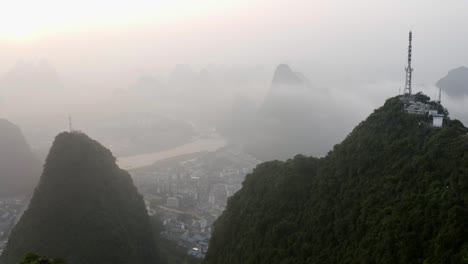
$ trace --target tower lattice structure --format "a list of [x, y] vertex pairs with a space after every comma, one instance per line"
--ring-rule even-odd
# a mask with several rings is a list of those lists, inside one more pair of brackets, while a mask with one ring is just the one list
[[404, 91], [404, 95], [412, 95], [412, 76], [413, 68], [411, 67], [412, 57], [412, 33], [410, 30], [409, 34], [409, 38], [408, 55], [408, 64], [406, 68], [405, 67], [406, 74], [406, 78]]

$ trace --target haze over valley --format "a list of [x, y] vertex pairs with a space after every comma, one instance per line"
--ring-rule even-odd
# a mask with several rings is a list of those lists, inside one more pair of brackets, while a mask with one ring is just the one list
[[468, 2], [462, 0], [434, 1], [251, 0], [73, 1], [46, 0], [42, 1], [5, 1], [0, 12], [0, 264], [65, 263], [73, 264], [112, 263], [465, 263], [468, 259], [467, 209], [468, 105], [468, 37]]

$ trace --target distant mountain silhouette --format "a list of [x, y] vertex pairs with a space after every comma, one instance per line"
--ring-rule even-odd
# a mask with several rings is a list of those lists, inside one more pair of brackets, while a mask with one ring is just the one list
[[114, 158], [110, 151], [84, 134], [63, 132], [57, 136], [49, 152], [39, 184], [36, 188], [28, 208], [12, 231], [6, 247], [0, 259], [1, 264], [15, 264], [27, 253], [32, 252], [42, 255], [63, 259], [70, 264], [120, 263], [127, 264], [159, 263], [149, 218], [142, 197], [138, 192], [129, 174], [117, 166]]
[[153, 76], [149, 75], [142, 75], [138, 80], [136, 85], [136, 89], [145, 92], [150, 93], [154, 93], [161, 92], [161, 90], [165, 89], [165, 85], [159, 80]]
[[449, 71], [447, 75], [441, 79], [435, 85], [440, 88], [448, 95], [454, 97], [468, 95], [468, 67], [460, 67]]
[[315, 91], [309, 80], [301, 73], [295, 72], [287, 65], [281, 64], [276, 69], [274, 73], [269, 91], [265, 99], [258, 112], [254, 128], [249, 138], [247, 138], [246, 149], [252, 154], [261, 160], [282, 159], [301, 153], [317, 153], [324, 150], [318, 148], [321, 143], [318, 138], [313, 136], [315, 134], [320, 134], [321, 126], [317, 126], [322, 118], [321, 112], [317, 111], [317, 108], [314, 96]]
[[18, 61], [11, 70], [6, 73], [0, 80], [0, 89], [14, 90], [17, 91], [26, 90], [57, 89], [62, 86], [57, 72], [53, 66], [46, 60], [42, 59], [37, 63], [26, 61]]
[[0, 119], [0, 197], [22, 195], [26, 195], [31, 194], [40, 174], [40, 165], [38, 160], [33, 155], [27, 142], [19, 128], [17, 126], [5, 119]]
[[298, 114], [311, 110], [312, 104], [311, 99], [313, 90], [309, 82], [302, 73], [294, 73], [289, 66], [281, 63], [276, 69], [272, 80], [270, 89], [263, 103], [261, 111], [266, 116], [276, 118], [283, 120], [290, 120], [292, 116], [298, 118]]
[[[232, 140], [245, 146], [244, 150], [261, 160], [285, 159], [299, 153], [311, 155], [324, 155], [334, 143], [339, 134], [335, 121], [343, 118], [333, 111], [334, 104], [325, 99], [331, 98], [326, 90], [317, 88], [311, 82], [303, 73], [293, 71], [287, 64], [279, 64], [276, 69], [271, 79], [270, 88], [260, 107], [246, 98], [239, 97], [235, 98], [231, 109], [218, 126], [220, 133]], [[331, 111], [326, 112], [326, 107], [330, 107]], [[327, 137], [319, 137], [327, 132]]]
[[299, 74], [294, 73], [288, 65], [284, 64], [280, 64], [276, 69], [273, 77], [272, 84], [272, 89], [273, 89], [278, 85], [302, 85], [303, 83], [302, 79], [297, 75]]
[[179, 92], [189, 90], [189, 87], [193, 87], [196, 82], [197, 84], [198, 78], [198, 74], [194, 71], [192, 69], [189, 64], [177, 64], [171, 73], [168, 80], [168, 84], [170, 88], [170, 89], [174, 89], [174, 90]]

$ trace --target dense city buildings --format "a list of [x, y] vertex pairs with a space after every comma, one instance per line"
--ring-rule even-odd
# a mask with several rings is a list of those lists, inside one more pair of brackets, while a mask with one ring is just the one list
[[179, 246], [185, 248], [190, 255], [202, 258], [208, 249], [208, 242], [211, 236], [213, 222], [223, 212], [228, 198], [241, 188], [245, 175], [251, 172], [260, 161], [245, 153], [237, 146], [228, 146], [213, 152], [204, 152], [185, 155], [158, 162], [150, 166], [136, 169], [130, 171], [139, 190], [144, 196], [150, 215], [157, 215], [164, 226], [162, 234], [166, 239], [176, 242]]
[[2, 253], [7, 241], [10, 232], [19, 217], [22, 213], [26, 207], [27, 203], [27, 199], [16, 197], [11, 197], [7, 198], [0, 198], [0, 254]]

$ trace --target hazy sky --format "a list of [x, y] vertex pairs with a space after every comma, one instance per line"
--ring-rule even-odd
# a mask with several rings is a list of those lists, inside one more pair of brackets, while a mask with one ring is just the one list
[[369, 71], [377, 77], [387, 78], [399, 76], [404, 66], [407, 30], [413, 29], [415, 38], [414, 64], [416, 81], [433, 81], [453, 67], [468, 64], [468, 36], [468, 0], [411, 0], [407, 1], [383, 0], [159, 0], [85, 0], [75, 1], [53, 0], [18, 0], [12, 1], [2, 0], [0, 12], [0, 72], [6, 70], [19, 58], [47, 58], [64, 74], [91, 74], [105, 78], [119, 71], [133, 73], [171, 69], [175, 63], [188, 63], [201, 66], [209, 64], [273, 64], [287, 62], [325, 71], [336, 69], [340, 71], [340, 75], [351, 75], [360, 77]]
[[[84, 98], [98, 94], [105, 95], [116, 89], [129, 89], [143, 73], [166, 77], [176, 64], [191, 64], [196, 71], [210, 65], [264, 66], [272, 73], [278, 63], [288, 63], [296, 70], [304, 73], [315, 85], [328, 84], [328, 88], [352, 89], [362, 82], [374, 89], [373, 94], [379, 95], [377, 106], [381, 104], [384, 96], [396, 94], [399, 85], [404, 83], [404, 68], [406, 61], [407, 35], [410, 28], [414, 34], [414, 85], [431, 86], [453, 68], [468, 64], [468, 15], [468, 0], [409, 0], [405, 1], [385, 0], [170, 0], [84, 0], [76, 1], [54, 0], [2, 0], [0, 11], [0, 76], [7, 71], [20, 59], [36, 61], [44, 57], [55, 67], [66, 89], [79, 90]], [[334, 87], [335, 81], [346, 85]], [[355, 82], [347, 88], [347, 82]], [[262, 91], [269, 89], [266, 84]]]
[[[56, 0], [0, 0], [0, 79], [20, 60], [37, 62], [45, 58], [56, 70], [63, 86], [60, 91], [34, 91], [30, 93], [19, 93], [14, 96], [0, 94], [0, 114], [15, 120], [38, 121], [46, 115], [66, 124], [68, 113], [84, 112], [90, 116], [106, 111], [131, 111], [122, 105], [130, 101], [139, 106], [144, 104], [126, 94], [113, 101], [113, 108], [101, 102], [112, 97], [113, 90], [130, 90], [141, 76], [148, 74], [165, 79], [176, 64], [191, 64], [195, 71], [214, 65], [233, 66], [243, 70], [254, 68], [263, 69], [260, 83], [239, 88], [257, 95], [256, 99], [259, 104], [267, 92], [275, 66], [286, 62], [296, 71], [303, 72], [320, 91], [326, 90], [328, 95], [324, 102], [333, 102], [335, 111], [349, 114], [350, 126], [343, 128], [343, 136], [390, 96], [394, 96], [404, 84], [408, 31], [412, 29], [414, 50], [413, 57], [413, 81], [416, 91], [423, 90], [431, 96], [436, 92], [433, 85], [451, 69], [468, 64], [468, 0], [155, 0], [82, 0], [78, 1]], [[445, 101], [455, 117], [467, 121], [466, 107], [468, 99], [451, 98]]]

